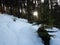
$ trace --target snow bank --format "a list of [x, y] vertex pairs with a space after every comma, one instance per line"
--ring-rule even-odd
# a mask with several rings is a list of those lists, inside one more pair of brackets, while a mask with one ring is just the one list
[[[40, 38], [36, 35], [36, 32], [35, 34], [36, 29], [33, 28], [32, 24], [27, 23], [28, 21], [24, 19], [19, 18], [12, 16], [11, 16], [7, 14], [0, 14], [0, 45], [43, 45], [43, 43], [42, 43]], [[34, 30], [35, 30], [35, 31], [34, 32]]]

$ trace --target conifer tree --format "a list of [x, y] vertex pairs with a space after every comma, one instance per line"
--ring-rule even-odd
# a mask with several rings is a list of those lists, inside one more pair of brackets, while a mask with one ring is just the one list
[[42, 39], [43, 40], [45, 45], [50, 45], [50, 38], [52, 36], [47, 33], [50, 32], [50, 31], [45, 30], [48, 28], [52, 28], [54, 19], [53, 19], [51, 15], [52, 15], [52, 12], [51, 11], [53, 10], [49, 9], [49, 0], [44, 0], [44, 3], [41, 3], [39, 13], [40, 11], [40, 20], [38, 20], [39, 22], [37, 23], [41, 24], [41, 27], [37, 30], [39, 31], [37, 31], [39, 35]]

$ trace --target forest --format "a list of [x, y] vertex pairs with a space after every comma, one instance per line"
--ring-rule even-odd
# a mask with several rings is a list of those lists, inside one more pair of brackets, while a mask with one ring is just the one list
[[[57, 0], [42, 0], [44, 1], [40, 0], [1, 0], [0, 3], [0, 13], [4, 13], [13, 15], [17, 17], [22, 18], [28, 19], [28, 20], [30, 23], [35, 22], [38, 24], [44, 24], [52, 26], [59, 28], [60, 28], [60, 6]], [[32, 13], [36, 12], [35, 15]]]

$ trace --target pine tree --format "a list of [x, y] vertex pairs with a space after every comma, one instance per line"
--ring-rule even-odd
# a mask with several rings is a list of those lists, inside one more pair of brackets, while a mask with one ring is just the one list
[[56, 1], [56, 5], [54, 6], [53, 15], [54, 20], [55, 19], [54, 23], [55, 25], [54, 26], [58, 28], [60, 28], [60, 7]]
[[47, 30], [45, 29], [50, 28], [54, 27], [53, 26], [54, 19], [53, 19], [51, 15], [52, 15], [52, 12], [51, 11], [53, 10], [49, 9], [49, 0], [44, 0], [44, 3], [41, 3], [39, 13], [40, 11], [40, 19], [38, 23], [42, 25], [41, 26], [38, 30], [39, 31], [37, 31], [39, 35], [42, 39], [43, 40], [45, 45], [50, 45], [50, 39], [51, 35], [49, 35]]

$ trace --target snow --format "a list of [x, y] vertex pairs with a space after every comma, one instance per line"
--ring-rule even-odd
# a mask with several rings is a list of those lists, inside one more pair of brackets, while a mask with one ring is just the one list
[[[28, 20], [15, 17], [11, 15], [5, 14], [0, 14], [0, 45], [44, 45], [42, 42], [41, 38], [39, 38], [37, 32], [36, 32], [41, 25], [42, 24], [38, 25], [33, 25], [28, 23]], [[54, 37], [51, 37], [50, 44], [51, 45], [60, 45], [60, 34], [59, 36], [60, 32], [60, 29], [54, 27], [51, 29], [46, 29], [50, 31], [55, 31], [57, 32], [49, 33], [50, 35], [54, 35]]]
[[[42, 42], [42, 41], [38, 36], [36, 32], [36, 29], [32, 27], [35, 27], [33, 25], [28, 23], [28, 20], [15, 17], [11, 15], [5, 14], [0, 14], [0, 45], [44, 45]], [[36, 27], [37, 27], [37, 26], [36, 25]]]
[[[55, 31], [53, 32], [49, 32], [50, 35], [53, 35], [53, 37], [51, 37], [50, 41], [50, 45], [60, 45], [60, 34], [59, 36], [60, 32], [60, 29], [59, 29], [55, 27], [50, 28], [52, 29], [49, 28], [45, 30], [50, 31]], [[37, 32], [38, 29], [41, 25], [42, 24], [33, 26], [34, 30], [35, 28]]]
[[59, 36], [60, 32], [60, 29], [59, 29], [55, 27], [51, 28], [53, 29], [45, 29], [48, 31], [56, 31], [54, 32], [49, 32], [50, 35], [54, 35], [53, 36], [52, 38], [51, 36], [50, 45], [60, 45], [60, 34]]
[[[59, 35], [60, 34], [60, 30], [56, 28], [53, 28], [53, 30], [57, 31], [55, 33], [52, 33], [52, 35], [54, 35], [54, 37], [51, 37], [51, 41], [50, 41], [51, 45], [60, 45], [60, 35]], [[51, 34], [51, 33], [50, 33]]]

